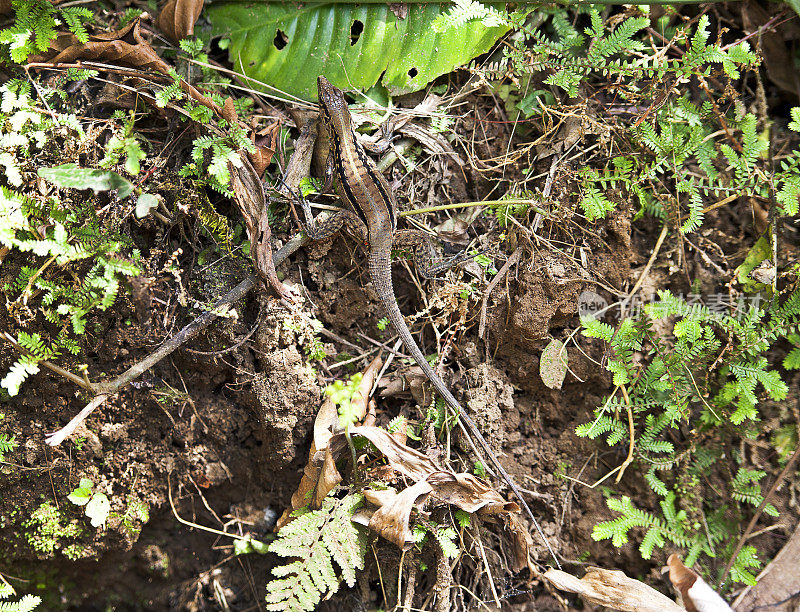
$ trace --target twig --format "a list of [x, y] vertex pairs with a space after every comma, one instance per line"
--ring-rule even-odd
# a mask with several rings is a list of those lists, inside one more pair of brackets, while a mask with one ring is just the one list
[[479, 206], [493, 206], [526, 205], [530, 206], [532, 210], [545, 216], [549, 216], [549, 212], [537, 205], [538, 204], [535, 200], [527, 199], [505, 199], [503, 200], [492, 200], [469, 202], [456, 203], [415, 209], [399, 212], [398, 216], [402, 217], [416, 215], [431, 212], [467, 208]]
[[219, 530], [188, 521], [178, 515], [172, 496], [170, 476], [168, 472], [167, 478], [168, 480], [168, 499], [174, 516], [178, 522], [187, 526], [208, 532], [216, 535], [225, 536], [240, 540], [249, 540], [250, 536], [244, 536]]
[[645, 267], [633, 288], [628, 294], [626, 299], [631, 299], [639, 289], [643, 283], [659, 252], [668, 231], [668, 224], [664, 222], [664, 225], [651, 255]]
[[183, 349], [192, 354], [204, 356], [217, 356], [229, 353], [237, 349], [248, 340], [250, 339], [257, 330], [260, 325], [261, 321], [257, 319], [256, 323], [250, 331], [239, 339], [239, 340], [229, 347], [218, 351], [200, 351], [188, 348]]
[[620, 389], [625, 400], [627, 413], [628, 417], [629, 433], [630, 438], [628, 455], [620, 467], [615, 482], [619, 483], [628, 465], [633, 461], [634, 446], [634, 425], [631, 404], [627, 391], [624, 385], [620, 385]]
[[109, 394], [101, 394], [97, 395], [64, 427], [58, 431], [52, 434], [48, 434], [45, 438], [45, 442], [51, 446], [57, 446], [67, 437], [72, 434], [77, 427], [98, 407], [109, 397]]
[[518, 247], [511, 255], [497, 274], [488, 285], [483, 297], [480, 316], [479, 330], [478, 333], [479, 338], [484, 338], [488, 305], [488, 300], [492, 292], [500, 281], [504, 278], [511, 266], [515, 264], [519, 261], [521, 254], [521, 248]]
[[405, 591], [403, 597], [403, 605], [401, 610], [405, 612], [410, 612], [413, 608], [413, 601], [416, 591], [416, 586], [417, 568], [416, 557], [413, 548], [408, 552], [408, 574]]
[[385, 602], [388, 608], [389, 604], [384, 586], [384, 581], [382, 575], [381, 567], [374, 544], [370, 546], [372, 551], [376, 562], [376, 566], [378, 573], [379, 580], [379, 584], [380, 584], [384, 602]]
[[702, 210], [702, 214], [705, 214], [730, 202], [738, 198], [742, 194], [735, 193], [706, 207]]
[[[62, 429], [46, 437], [46, 443], [51, 446], [56, 446], [62, 442], [106, 399], [134, 380], [184, 344], [195, 337], [218, 318], [223, 310], [243, 297], [259, 283], [256, 275], [250, 275], [214, 304], [212, 308], [198, 317], [165, 342], [152, 353], [132, 366], [109, 383], [94, 384], [89, 390], [97, 394], [95, 398]], [[302, 246], [305, 238], [299, 234], [274, 254], [273, 260], [276, 266]], [[87, 389], [86, 382], [69, 373], [69, 379]]]
[[452, 578], [450, 566], [448, 559], [440, 547], [437, 547], [436, 558], [436, 581], [433, 590], [437, 597], [435, 612], [448, 612], [450, 609], [450, 590], [452, 583]]
[[724, 570], [721, 575], [718, 586], [722, 587], [743, 545], [748, 539], [750, 534], [772, 495], [783, 481], [788, 473], [792, 470], [794, 464], [800, 457], [800, 445], [798, 445], [793, 454], [784, 467], [764, 497], [747, 526], [742, 536], [739, 540]]
[[[93, 393], [97, 393], [97, 386], [86, 380], [46, 360], [37, 361], [37, 365], [41, 365], [49, 369], [55, 373], [69, 380], [79, 386]], [[3, 337], [10, 343], [21, 353], [35, 358], [35, 356], [23, 347], [8, 333], [4, 331]]]
[[493, 596], [498, 609], [498, 611], [502, 607], [498, 596], [489, 564], [482, 541], [480, 531], [477, 525], [474, 528], [474, 536], [478, 543], [479, 548], [484, 566]]

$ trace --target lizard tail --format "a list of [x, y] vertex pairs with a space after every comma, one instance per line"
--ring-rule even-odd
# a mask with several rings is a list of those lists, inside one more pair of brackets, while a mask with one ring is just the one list
[[[390, 247], [382, 249], [374, 248], [368, 256], [369, 273], [375, 289], [386, 311], [387, 316], [399, 335], [405, 347], [445, 401], [457, 414], [463, 428], [464, 424], [477, 441], [494, 467], [519, 500], [543, 541], [559, 569], [561, 566], [540, 526], [516, 484], [500, 463], [473, 420], [465, 411], [427, 361], [415, 341], [398, 306], [394, 292], [391, 273]], [[491, 471], [486, 465], [487, 471]]]
[[427, 361], [413, 337], [398, 306], [393, 287], [391, 272], [391, 261], [388, 253], [378, 253], [377, 249], [370, 253], [368, 260], [370, 278], [386, 312], [387, 317], [397, 332], [405, 348], [433, 385], [436, 390], [457, 414], [464, 414], [463, 409], [442, 380]]

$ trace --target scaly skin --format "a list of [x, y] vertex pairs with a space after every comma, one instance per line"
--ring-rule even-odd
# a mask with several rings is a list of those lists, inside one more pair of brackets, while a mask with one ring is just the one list
[[309, 226], [307, 233], [313, 239], [325, 238], [346, 225], [349, 231], [364, 242], [368, 250], [368, 267], [371, 280], [389, 319], [407, 350], [439, 393], [467, 427], [470, 433], [479, 443], [497, 471], [519, 500], [542, 537], [541, 529], [517, 486], [499, 462], [478, 428], [425, 358], [413, 337], [398, 306], [394, 292], [391, 271], [391, 249], [396, 237], [397, 205], [390, 186], [384, 177], [375, 167], [356, 137], [348, 107], [342, 92], [330, 84], [324, 76], [318, 76], [318, 86], [320, 117], [329, 139], [329, 153], [327, 161], [325, 190], [329, 189], [335, 178], [337, 194], [353, 209], [337, 211], [322, 227], [314, 227], [309, 207], [305, 203], [304, 210]]

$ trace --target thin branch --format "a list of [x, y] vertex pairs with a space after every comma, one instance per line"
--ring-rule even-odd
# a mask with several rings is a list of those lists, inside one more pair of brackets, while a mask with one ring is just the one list
[[[165, 342], [155, 351], [108, 383], [99, 383], [87, 388], [87, 383], [75, 375], [64, 371], [68, 378], [77, 384], [97, 394], [65, 427], [46, 437], [46, 443], [51, 446], [56, 446], [62, 442], [99, 406], [109, 397], [134, 380], [184, 344], [195, 337], [217, 319], [230, 306], [242, 298], [257, 285], [258, 279], [256, 275], [250, 275], [214, 304], [212, 308], [198, 317]], [[277, 265], [302, 246], [306, 237], [302, 235], [297, 235], [274, 254], [273, 262]]]
[[653, 249], [653, 251], [645, 267], [635, 285], [628, 295], [626, 299], [629, 300], [635, 295], [642, 285], [655, 261], [665, 238], [668, 232], [668, 224], [664, 223], [662, 230]]
[[634, 439], [634, 424], [630, 398], [624, 385], [620, 385], [620, 389], [625, 400], [628, 418], [629, 432], [629, 436], [630, 438], [628, 455], [621, 466], [616, 478], [615, 482], [619, 483], [627, 467], [633, 460], [635, 444]]
[[[60, 376], [93, 393], [98, 393], [98, 386], [46, 360], [37, 360], [37, 364], [45, 367]], [[2, 336], [18, 350], [22, 354], [35, 358], [37, 357], [23, 347], [9, 334], [4, 332]]]

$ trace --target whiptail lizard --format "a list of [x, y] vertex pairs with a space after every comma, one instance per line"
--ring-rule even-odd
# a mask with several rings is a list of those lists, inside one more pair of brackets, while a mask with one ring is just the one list
[[311, 239], [318, 240], [329, 236], [346, 226], [347, 230], [366, 245], [368, 252], [368, 266], [370, 278], [389, 319], [407, 350], [448, 405], [452, 408], [491, 461], [494, 467], [522, 504], [557, 564], [557, 560], [520, 490], [498, 460], [472, 419], [461, 406], [425, 358], [413, 337], [398, 306], [394, 292], [391, 273], [391, 252], [393, 245], [417, 245], [420, 239], [419, 232], [397, 230], [397, 205], [390, 186], [384, 177], [376, 168], [356, 136], [347, 104], [342, 91], [331, 85], [325, 77], [318, 76], [318, 87], [320, 119], [327, 133], [329, 142], [324, 192], [329, 190], [335, 178], [337, 194], [352, 210], [340, 209], [321, 226], [315, 226], [309, 205], [303, 200], [303, 208], [308, 226], [305, 230]]

